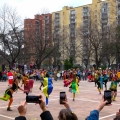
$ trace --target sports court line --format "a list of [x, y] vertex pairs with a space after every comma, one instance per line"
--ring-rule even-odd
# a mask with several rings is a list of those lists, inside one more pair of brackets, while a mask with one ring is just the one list
[[[85, 101], [88, 102], [88, 101], [91, 102], [97, 102], [97, 103], [101, 101], [89, 100], [84, 98], [82, 99], [75, 98], [75, 100]], [[111, 104], [116, 105], [120, 105], [120, 104], [114, 103]], [[67, 98], [70, 99], [74, 99], [72, 98]]]
[[[48, 101], [53, 101], [58, 99], [60, 98], [55, 98], [57, 99], [51, 99]], [[10, 107], [15, 107], [21, 105], [19, 104], [17, 105], [13, 105]], [[3, 106], [5, 107], [0, 107], [0, 109], [9, 107], [7, 106]], [[33, 103], [27, 103], [30, 104], [35, 104]]]
[[98, 119], [103, 119], [111, 117], [116, 115], [117, 114], [113, 114], [106, 116], [100, 118]]
[[[75, 100], [85, 101], [88, 102], [88, 101], [91, 102], [96, 102], [97, 103], [101, 101], [91, 100], [84, 98], [78, 99], [80, 98], [75, 98]], [[59, 96], [49, 95], [53, 97], [58, 97], [59, 99]], [[120, 105], [120, 104], [114, 103], [111, 104], [116, 105]], [[66, 97], [69, 99], [74, 99], [72, 98]]]
[[[9, 107], [7, 106], [3, 106], [5, 107], [0, 107], [0, 109]], [[19, 105], [13, 105], [10, 107], [14, 107]]]
[[10, 117], [3, 115], [0, 114], [0, 118], [1, 117], [7, 118], [13, 120], [16, 118]]

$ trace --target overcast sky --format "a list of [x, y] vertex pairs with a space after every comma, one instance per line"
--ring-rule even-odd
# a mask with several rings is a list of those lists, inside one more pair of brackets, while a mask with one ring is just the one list
[[26, 18], [34, 18], [34, 15], [38, 13], [41, 13], [42, 10], [45, 9], [51, 13], [52, 12], [58, 11], [62, 9], [63, 6], [71, 6], [75, 7], [83, 5], [92, 3], [92, 0], [0, 0], [0, 6], [1, 6], [5, 5], [3, 4], [6, 3], [11, 7], [16, 8], [18, 13], [23, 19]]

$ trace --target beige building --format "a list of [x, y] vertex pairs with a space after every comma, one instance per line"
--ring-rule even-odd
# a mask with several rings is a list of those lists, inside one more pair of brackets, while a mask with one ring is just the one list
[[[59, 42], [59, 50], [61, 54], [60, 60], [63, 61], [70, 56], [74, 56], [76, 65], [77, 64], [83, 64], [83, 60], [88, 59], [86, 58], [87, 57], [86, 50], [87, 50], [84, 46], [85, 38], [79, 36], [79, 29], [82, 28], [83, 30], [83, 34], [86, 33], [86, 34], [89, 33], [89, 29], [88, 27], [90, 24], [90, 22], [97, 23], [98, 27], [98, 29], [104, 28], [109, 25], [114, 23], [115, 24], [117, 25], [120, 21], [118, 20], [120, 16], [120, 0], [103, 0], [105, 1], [97, 0], [92, 0], [92, 3], [90, 4], [85, 5], [76, 7], [71, 7], [65, 6], [61, 11], [53, 12], [52, 15], [53, 27], [54, 37], [54, 41], [57, 46]], [[94, 63], [91, 59], [89, 62], [90, 64], [94, 64]], [[84, 56], [84, 58], [84, 59], [81, 57]]]

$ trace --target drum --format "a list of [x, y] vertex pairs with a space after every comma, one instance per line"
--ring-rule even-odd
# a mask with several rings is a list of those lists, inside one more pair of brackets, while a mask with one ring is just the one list
[[57, 73], [57, 77], [59, 78], [60, 77], [60, 73]]

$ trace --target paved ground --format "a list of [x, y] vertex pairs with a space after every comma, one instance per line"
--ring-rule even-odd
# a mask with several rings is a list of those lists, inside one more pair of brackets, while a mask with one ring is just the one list
[[[86, 81], [81, 81], [80, 84], [79, 89], [80, 87], [80, 94], [78, 94], [76, 95], [76, 99], [73, 103], [72, 98], [72, 94], [68, 92], [68, 88], [64, 87], [63, 86], [63, 82], [61, 81], [54, 81], [53, 86], [54, 84], [54, 89], [51, 95], [50, 96], [50, 100], [48, 108], [48, 110], [50, 110], [54, 118], [54, 120], [58, 120], [58, 114], [61, 109], [65, 107], [59, 104], [59, 92], [62, 91], [66, 91], [69, 103], [70, 103], [72, 110], [73, 108], [74, 113], [76, 113], [79, 119], [80, 120], [84, 120], [89, 114], [91, 110], [96, 109], [101, 99], [102, 95], [99, 95], [96, 87], [94, 87], [94, 83], [92, 82], [90, 83]], [[7, 112], [6, 110], [8, 102], [2, 101], [0, 101], [0, 120], [14, 120], [15, 117], [19, 115], [17, 110], [17, 106], [19, 105], [21, 101], [25, 100], [25, 95], [23, 92], [19, 91], [18, 92], [13, 94], [14, 98], [14, 101], [12, 105], [12, 110], [14, 111]], [[106, 107], [100, 112], [100, 119], [107, 120], [112, 120], [114, 117], [116, 112], [119, 110], [120, 106], [120, 86], [118, 89], [118, 94], [117, 99], [116, 101], [112, 103], [112, 106]], [[41, 110], [38, 105], [32, 104], [28, 104], [27, 107], [28, 107], [26, 116], [27, 118], [27, 120], [40, 120], [39, 116], [42, 111]], [[42, 92], [38, 89], [40, 84], [37, 80], [34, 85], [33, 92], [30, 94], [36, 95], [41, 93]], [[8, 82], [0, 82], [0, 95], [2, 95], [2, 94], [7, 87]], [[108, 84], [110, 84], [109, 82]], [[103, 92], [102, 93], [103, 95]]]

